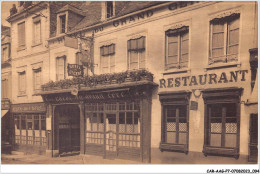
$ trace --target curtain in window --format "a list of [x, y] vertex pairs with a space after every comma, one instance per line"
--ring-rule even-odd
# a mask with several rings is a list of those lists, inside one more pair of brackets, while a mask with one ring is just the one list
[[25, 22], [18, 24], [18, 45], [21, 46], [25, 46]]
[[2, 96], [1, 94], [2, 98], [8, 98], [8, 80], [7, 79], [3, 79], [1, 82], [1, 88]]
[[38, 44], [41, 43], [41, 23], [42, 22], [38, 21], [34, 23], [34, 44]]
[[115, 54], [115, 44], [110, 44], [112, 45], [104, 46], [103, 46], [100, 48], [101, 56], [106, 56], [110, 55]]
[[36, 91], [41, 89], [41, 68], [34, 70], [34, 90]]
[[145, 49], [145, 37], [143, 36], [141, 37], [136, 39], [132, 39], [128, 40], [128, 51], [140, 51]]

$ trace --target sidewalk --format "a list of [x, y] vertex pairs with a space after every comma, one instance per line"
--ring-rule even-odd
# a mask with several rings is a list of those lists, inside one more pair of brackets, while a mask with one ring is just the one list
[[127, 160], [117, 159], [105, 159], [104, 160], [102, 156], [88, 155], [77, 155], [73, 156], [59, 157], [53, 158], [42, 155], [30, 154], [32, 155], [16, 154], [2, 154], [1, 157], [1, 163], [4, 164], [140, 164], [139, 162]]
[[[2, 154], [1, 159], [3, 164], [147, 164], [142, 162], [120, 159], [105, 159], [101, 156], [89, 155], [80, 155], [60, 157], [53, 158], [42, 155], [31, 154], [29, 155], [25, 155], [20, 152], [11, 155], [7, 154]], [[197, 155], [193, 154], [186, 155], [182, 153], [175, 153], [173, 152], [169, 153], [152, 153], [152, 159], [151, 164], [256, 164], [254, 163], [249, 163], [245, 157], [241, 157], [237, 160], [233, 158], [228, 157], [210, 156], [206, 157], [202, 154]]]

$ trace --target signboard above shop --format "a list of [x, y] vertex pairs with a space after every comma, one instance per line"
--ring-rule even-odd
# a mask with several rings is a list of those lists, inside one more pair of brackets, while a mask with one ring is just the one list
[[67, 68], [68, 70], [68, 76], [83, 76], [84, 72], [83, 69], [83, 65], [73, 64], [68, 64]]

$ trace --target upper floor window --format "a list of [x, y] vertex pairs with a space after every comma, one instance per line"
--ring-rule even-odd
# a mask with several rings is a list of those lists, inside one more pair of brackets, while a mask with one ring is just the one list
[[63, 15], [59, 16], [59, 21], [60, 29], [60, 33], [65, 33], [66, 31], [66, 15]]
[[24, 42], [26, 42], [25, 37], [26, 39], [25, 32], [25, 22], [21, 22], [23, 23], [19, 23], [18, 26], [18, 46], [21, 47], [25, 47], [26, 43]]
[[166, 63], [166, 69], [176, 68], [179, 69], [183, 68], [188, 67], [189, 57], [189, 27], [187, 26], [183, 26], [180, 28], [174, 29], [170, 29], [166, 31], [166, 60], [165, 65]]
[[239, 24], [240, 14], [236, 13], [229, 16], [227, 16], [220, 18], [216, 18], [210, 21], [210, 36], [209, 57], [209, 64], [220, 62], [229, 62], [236, 61], [238, 60], [239, 44]]
[[24, 71], [20, 72], [18, 74], [18, 95], [25, 95], [26, 93], [26, 72]]
[[34, 92], [37, 92], [41, 90], [42, 78], [42, 71], [40, 66], [39, 68], [37, 68], [33, 69], [33, 86]]
[[136, 69], [140, 69], [145, 68], [145, 36], [143, 36], [141, 37], [136, 39], [132, 39], [128, 40], [128, 69], [131, 70]]
[[4, 47], [2, 50], [2, 61], [7, 61], [9, 58], [9, 52], [8, 47]]
[[3, 100], [3, 98], [8, 98], [8, 80], [6, 79], [2, 79], [1, 82], [1, 92], [2, 96], [1, 94]]
[[104, 73], [110, 73], [115, 72], [115, 44], [110, 44], [112, 45], [103, 46], [100, 48], [101, 60], [101, 72]]
[[114, 16], [114, 6], [112, 5], [114, 5], [113, 1], [107, 1], [106, 4], [106, 18], [110, 18], [110, 17]]
[[66, 65], [66, 56], [61, 56], [63, 57], [57, 57], [56, 60], [56, 80], [59, 81], [57, 80], [61, 80], [65, 79]]
[[33, 21], [33, 44], [36, 45], [41, 43], [41, 20], [39, 15], [38, 17], [34, 18]]

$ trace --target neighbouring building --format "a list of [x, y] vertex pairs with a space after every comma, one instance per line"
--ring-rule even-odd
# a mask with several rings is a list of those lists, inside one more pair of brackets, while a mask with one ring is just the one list
[[11, 46], [11, 39], [10, 27], [5, 26], [1, 25], [1, 129], [1, 143], [2, 151], [7, 153], [11, 151], [12, 133], [12, 129], [10, 109], [12, 95], [11, 90], [12, 76], [12, 72], [11, 65], [12, 67], [11, 60], [11, 54], [10, 50]]
[[257, 160], [258, 101], [256, 97], [258, 92], [257, 77], [258, 47], [257, 43], [258, 19], [257, 2], [219, 2], [215, 1], [189, 2], [184, 1], [168, 2], [123, 2], [118, 1], [100, 2], [68, 2], [35, 2], [22, 8], [7, 19], [11, 23], [12, 39], [12, 113], [15, 124], [15, 147], [19, 150], [33, 149], [38, 152], [54, 157], [70, 153], [100, 155], [106, 158], [125, 158], [144, 162], [161, 163], [171, 163], [169, 158], [177, 152], [184, 153], [191, 157], [196, 157], [213, 155], [233, 157], [244, 162]]

